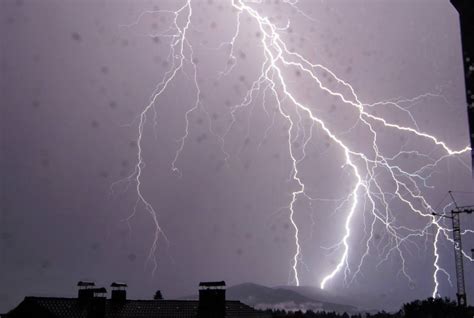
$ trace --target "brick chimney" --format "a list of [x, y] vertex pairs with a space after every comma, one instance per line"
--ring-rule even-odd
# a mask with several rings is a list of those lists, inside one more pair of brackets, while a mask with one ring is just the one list
[[121, 303], [126, 301], [126, 292], [127, 284], [119, 282], [113, 282], [111, 285], [112, 289], [111, 296], [111, 300], [115, 303]]
[[105, 316], [106, 302], [106, 296], [107, 290], [103, 287], [99, 288], [94, 288], [93, 291], [93, 297], [90, 303], [89, 304], [87, 314], [87, 318], [104, 318]]
[[79, 287], [78, 294], [78, 300], [80, 305], [87, 310], [87, 318], [105, 318], [106, 297], [105, 296], [108, 291], [104, 288], [96, 288], [94, 282], [83, 281], [79, 281], [77, 285]]
[[78, 299], [80, 303], [85, 304], [83, 303], [88, 303], [94, 296], [95, 283], [94, 282], [86, 281], [80, 281], [77, 283], [78, 289]]
[[201, 282], [199, 285], [199, 299], [198, 314], [198, 318], [224, 318], [226, 311], [226, 305], [225, 292], [226, 286], [224, 280], [219, 282]]

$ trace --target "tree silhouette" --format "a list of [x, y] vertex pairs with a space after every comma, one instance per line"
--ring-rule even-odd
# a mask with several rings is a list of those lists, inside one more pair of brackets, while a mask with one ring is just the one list
[[403, 310], [402, 308], [403, 316], [401, 317], [412, 318], [472, 318], [472, 308], [459, 307], [455, 302], [446, 298], [431, 298], [431, 297], [423, 301], [417, 300], [403, 305]]
[[163, 298], [162, 294], [160, 290], [159, 291], [158, 289], [154, 295], [153, 299], [156, 300], [163, 300]]

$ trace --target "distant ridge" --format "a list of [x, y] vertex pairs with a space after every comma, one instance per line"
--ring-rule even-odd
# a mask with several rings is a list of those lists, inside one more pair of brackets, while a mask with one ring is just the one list
[[[227, 300], [238, 300], [245, 304], [258, 309], [283, 309], [289, 311], [305, 310], [320, 311], [333, 311], [341, 313], [345, 312], [352, 314], [361, 312], [361, 309], [355, 306], [347, 304], [343, 298], [335, 296], [317, 288], [309, 286], [288, 286], [268, 287], [253, 283], [245, 283], [228, 287], [226, 293]], [[189, 296], [182, 299], [196, 299], [198, 296]]]
[[300, 286], [286, 285], [284, 286], [276, 286], [279, 288], [293, 291], [298, 293], [308, 298], [317, 300], [323, 302], [348, 305], [354, 307], [360, 307], [358, 303], [352, 298], [341, 296], [342, 295], [332, 293], [326, 290], [323, 290], [317, 287], [313, 286]]

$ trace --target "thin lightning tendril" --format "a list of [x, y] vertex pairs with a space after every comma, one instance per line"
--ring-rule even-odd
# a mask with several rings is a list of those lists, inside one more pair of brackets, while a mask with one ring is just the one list
[[[414, 238], [433, 236], [433, 297], [439, 296], [440, 274], [444, 274], [450, 283], [450, 275], [440, 264], [439, 243], [442, 238], [453, 244], [449, 229], [440, 218], [433, 215], [434, 209], [423, 195], [420, 186], [431, 188], [429, 180], [438, 164], [449, 157], [460, 155], [471, 150], [467, 146], [459, 150], [452, 149], [444, 142], [435, 136], [421, 130], [410, 112], [410, 106], [426, 98], [445, 98], [440, 95], [428, 93], [410, 99], [401, 98], [373, 103], [362, 103], [353, 87], [323, 65], [311, 62], [301, 54], [288, 49], [282, 33], [290, 27], [290, 21], [283, 27], [279, 27], [254, 7], [259, 1], [229, 0], [236, 16], [236, 29], [230, 41], [222, 43], [217, 49], [230, 48], [229, 63], [225, 69], [219, 73], [219, 80], [229, 75], [237, 65], [234, 48], [241, 32], [241, 20], [244, 15], [255, 22], [261, 35], [259, 48], [264, 58], [260, 68], [260, 74], [250, 87], [241, 103], [233, 106], [230, 112], [231, 122], [223, 134], [217, 134], [213, 128], [210, 118], [202, 104], [198, 76], [198, 68], [194, 60], [194, 49], [187, 35], [193, 19], [192, 0], [186, 0], [184, 5], [175, 11], [163, 10], [143, 12], [130, 27], [137, 25], [148, 14], [165, 14], [175, 16], [171, 28], [153, 36], [169, 38], [171, 66], [157, 86], [150, 101], [139, 115], [137, 163], [133, 173], [125, 180], [136, 183], [138, 198], [132, 217], [140, 202], [153, 218], [156, 229], [149, 257], [154, 263], [153, 273], [157, 269], [156, 256], [160, 236], [167, 238], [159, 224], [157, 212], [143, 195], [141, 179], [145, 163], [142, 152], [143, 142], [143, 132], [149, 112], [154, 112], [156, 125], [156, 109], [159, 99], [179, 72], [183, 72], [186, 65], [192, 66], [196, 97], [194, 105], [185, 112], [185, 130], [178, 142], [178, 147], [171, 165], [172, 171], [180, 174], [177, 163], [189, 135], [189, 118], [193, 112], [200, 110], [205, 112], [210, 122], [209, 129], [218, 141], [226, 160], [231, 156], [226, 150], [225, 139], [236, 123], [236, 114], [253, 103], [258, 93], [263, 92], [263, 111], [270, 117], [266, 107], [270, 99], [274, 99], [278, 113], [288, 124], [288, 151], [291, 162], [291, 177], [296, 185], [288, 205], [289, 219], [294, 231], [295, 251], [291, 260], [291, 281], [300, 286], [299, 266], [303, 264], [300, 230], [295, 219], [296, 212], [295, 205], [300, 198], [315, 201], [319, 200], [308, 195], [299, 166], [306, 156], [306, 148], [313, 136], [313, 130], [319, 130], [338, 146], [344, 161], [343, 167], [353, 178], [351, 189], [335, 211], [347, 207], [343, 229], [344, 233], [340, 241], [327, 250], [340, 251], [339, 262], [320, 280], [320, 288], [324, 289], [340, 273], [344, 273], [344, 284], [349, 285], [361, 274], [364, 262], [375, 249], [382, 256], [378, 266], [386, 262], [393, 256], [397, 256], [401, 261], [400, 273], [412, 284], [412, 279], [407, 271], [405, 255], [409, 246], [417, 246]], [[370, 152], [355, 151], [342, 137], [349, 132], [337, 132], [315, 112], [314, 106], [303, 103], [292, 93], [283, 71], [293, 67], [310, 78], [316, 88], [334, 97], [358, 114], [358, 123], [370, 132]], [[407, 134], [431, 144], [437, 153], [444, 152], [436, 158], [417, 150], [402, 150], [393, 156], [386, 156], [379, 150], [378, 132], [383, 129]], [[350, 240], [353, 230], [351, 225], [355, 216], [362, 211], [372, 219], [364, 228], [366, 236], [365, 249], [356, 269], [352, 271], [349, 265], [351, 249]], [[407, 210], [426, 221], [426, 225], [421, 228], [412, 228], [398, 224], [391, 206], [392, 201], [401, 202]], [[407, 115], [411, 122], [410, 127], [396, 124], [370, 111], [378, 107], [391, 107]], [[409, 171], [395, 163], [403, 155], [410, 155], [426, 161], [425, 165], [414, 171]], [[333, 79], [342, 90], [330, 89], [317, 72], [323, 72]], [[384, 236], [377, 245], [374, 241], [374, 229], [378, 223], [385, 228]], [[283, 2], [305, 18], [315, 22], [297, 6], [297, 0]], [[293, 144], [299, 137], [303, 129], [303, 154], [299, 157]], [[396, 186], [393, 191], [386, 190], [379, 176], [383, 173]], [[312, 122], [308, 137], [302, 125], [303, 118]], [[294, 107], [298, 120], [294, 119], [287, 105]], [[463, 230], [463, 235], [474, 234], [472, 229]], [[268, 136], [271, 125], [265, 131], [264, 140]], [[463, 251], [463, 255], [470, 261], [474, 260]], [[274, 114], [271, 126], [276, 122]]]

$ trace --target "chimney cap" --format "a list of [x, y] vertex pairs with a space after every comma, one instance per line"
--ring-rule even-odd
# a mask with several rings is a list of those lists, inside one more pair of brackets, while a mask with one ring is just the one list
[[215, 281], [211, 282], [200, 282], [199, 286], [201, 290], [202, 289], [222, 289], [226, 287], [225, 281]]
[[114, 282], [109, 286], [116, 288], [123, 288], [128, 287], [126, 283], [118, 282]]
[[78, 287], [91, 287], [95, 286], [95, 283], [91, 281], [79, 281], [77, 284]]

